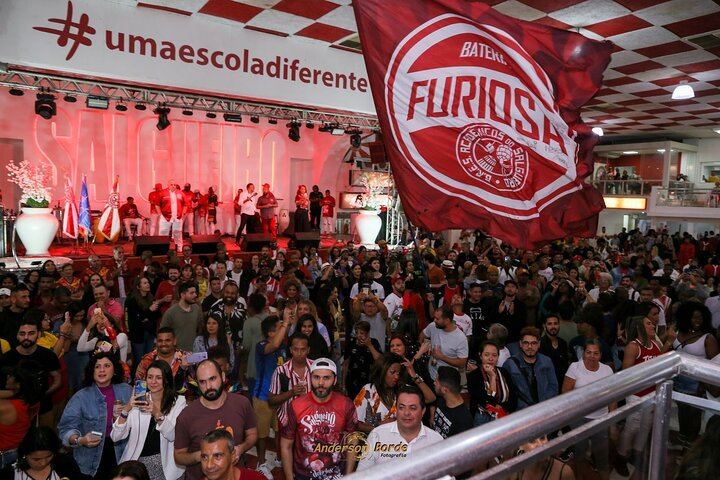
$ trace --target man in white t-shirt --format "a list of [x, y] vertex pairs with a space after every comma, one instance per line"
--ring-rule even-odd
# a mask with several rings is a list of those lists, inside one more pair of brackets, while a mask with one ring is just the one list
[[423, 343], [426, 339], [430, 339], [431, 345], [430, 353], [431, 357], [428, 367], [431, 378], [434, 380], [437, 375], [437, 368], [444, 365], [460, 369], [465, 367], [469, 352], [467, 337], [455, 324], [453, 320], [454, 314], [452, 309], [447, 307], [443, 307], [435, 310], [434, 317], [434, 322], [427, 326], [420, 334], [420, 342]]
[[388, 317], [396, 322], [403, 309], [403, 300], [405, 289], [405, 281], [404, 277], [398, 275], [392, 278], [392, 293], [385, 298], [383, 302], [388, 312]]

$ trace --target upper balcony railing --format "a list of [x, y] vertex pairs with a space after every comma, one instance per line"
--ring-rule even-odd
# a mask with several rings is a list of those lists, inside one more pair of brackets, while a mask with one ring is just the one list
[[649, 196], [653, 186], [662, 186], [662, 179], [634, 179], [632, 180], [594, 180], [590, 182], [605, 196]]

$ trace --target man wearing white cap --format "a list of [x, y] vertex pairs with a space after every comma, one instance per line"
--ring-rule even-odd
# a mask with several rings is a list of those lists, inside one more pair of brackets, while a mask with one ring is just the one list
[[350, 449], [343, 449], [343, 441], [348, 434], [356, 431], [358, 422], [355, 408], [350, 399], [332, 390], [337, 378], [336, 366], [332, 359], [320, 357], [310, 366], [311, 384], [311, 392], [292, 401], [287, 410], [287, 418], [281, 432], [281, 455], [285, 479], [306, 480], [313, 478], [337, 478], [352, 473], [355, 462], [355, 453]]

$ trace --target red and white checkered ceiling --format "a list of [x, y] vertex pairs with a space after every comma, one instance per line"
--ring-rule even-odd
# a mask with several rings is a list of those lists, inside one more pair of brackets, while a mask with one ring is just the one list
[[[720, 128], [720, 0], [489, 0], [485, 1], [502, 13], [522, 19], [578, 31], [587, 37], [612, 41], [616, 47], [601, 90], [585, 108], [583, 116], [589, 125], [602, 127], [607, 135], [637, 136], [712, 137], [718, 135], [712, 131]], [[297, 41], [320, 42], [331, 47], [361, 51], [351, 0], [114, 0], [147, 8], [155, 8], [182, 15], [200, 15], [208, 19], [285, 37], [291, 37]], [[695, 98], [688, 100], [671, 100], [671, 92], [683, 79], [695, 89]]]

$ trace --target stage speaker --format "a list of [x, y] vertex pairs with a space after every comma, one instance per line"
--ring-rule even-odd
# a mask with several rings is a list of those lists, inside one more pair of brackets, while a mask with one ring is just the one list
[[169, 249], [169, 245], [170, 241], [168, 236], [136, 236], [134, 239], [134, 255], [140, 256], [143, 251], [150, 250], [155, 255], [166, 255]]
[[192, 235], [190, 238], [192, 246], [192, 254], [212, 254], [216, 253], [217, 249], [217, 244], [222, 241], [220, 236], [213, 235]]
[[313, 246], [319, 249], [320, 239], [320, 234], [317, 230], [312, 232], [294, 232], [292, 240], [295, 244], [295, 248], [301, 249], [306, 245]]
[[245, 238], [243, 248], [244, 251], [253, 252], [260, 252], [263, 246], [268, 246], [275, 241], [271, 235], [266, 233], [248, 233]]

